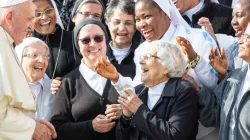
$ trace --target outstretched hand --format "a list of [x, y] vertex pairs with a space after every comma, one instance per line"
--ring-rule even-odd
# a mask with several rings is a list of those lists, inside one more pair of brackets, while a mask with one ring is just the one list
[[182, 37], [178, 36], [176, 39], [177, 42], [181, 48], [182, 52], [186, 55], [189, 61], [191, 61], [195, 59], [197, 55], [197, 54], [192, 47], [192, 46], [188, 40]]
[[212, 36], [215, 41], [217, 40], [215, 34], [211, 23], [210, 22], [209, 18], [203, 17], [201, 17], [198, 22], [198, 25], [200, 25], [202, 29], [206, 31]]
[[115, 83], [118, 81], [119, 77], [118, 73], [116, 69], [110, 62], [106, 61], [103, 57], [99, 57], [96, 62], [95, 65], [95, 71], [100, 75], [103, 77], [104, 77], [111, 80], [114, 84]]
[[228, 67], [228, 63], [224, 48], [221, 49], [221, 57], [218, 52], [218, 48], [215, 49], [211, 49], [210, 52], [209, 58], [210, 62], [210, 64], [214, 69], [216, 71], [220, 74], [222, 75], [226, 75]]

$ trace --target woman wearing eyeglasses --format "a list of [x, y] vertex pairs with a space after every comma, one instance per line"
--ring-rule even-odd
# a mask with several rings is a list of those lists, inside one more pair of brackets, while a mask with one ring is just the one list
[[46, 71], [47, 76], [52, 79], [53, 79], [57, 77], [61, 77], [65, 75], [77, 67], [80, 63], [81, 56], [73, 46], [72, 33], [64, 30], [62, 24], [61, 24], [59, 15], [57, 13], [57, 9], [55, 5], [53, 0], [33, 0], [33, 2], [35, 6], [35, 18], [34, 23], [35, 33], [35, 37], [37, 37], [44, 41], [49, 47], [51, 59], [49, 61], [48, 68]]
[[[238, 43], [239, 43], [238, 55], [247, 65], [243, 66], [242, 68], [236, 69], [231, 72], [227, 74], [223, 81], [217, 86], [213, 92], [210, 92], [204, 88], [201, 88], [199, 94], [200, 116], [199, 121], [206, 126], [217, 126], [220, 130], [220, 135], [219, 140], [246, 140], [250, 139], [250, 125], [249, 120], [250, 116], [249, 112], [250, 104], [250, 47], [250, 24], [246, 29], [245, 34], [239, 39]], [[215, 56], [210, 56], [213, 61], [215, 60]]]
[[115, 140], [115, 128], [116, 122], [114, 121], [119, 119], [121, 114], [121, 108], [117, 101], [118, 97], [118, 93], [112, 85], [110, 81], [95, 72], [95, 62], [100, 61], [99, 57], [106, 59], [106, 48], [107, 32], [103, 24], [98, 20], [89, 18], [78, 24], [74, 30], [74, 42], [79, 52], [82, 54], [83, 58], [79, 67], [64, 77], [60, 88], [55, 98], [55, 102], [53, 108], [53, 115], [51, 121], [55, 127], [58, 134], [58, 139], [61, 140]]
[[138, 47], [139, 43], [135, 40], [133, 40], [133, 37], [136, 30], [135, 25], [135, 13], [134, 8], [135, 10], [135, 4], [133, 0], [111, 0], [108, 4], [105, 14], [105, 19], [106, 23], [108, 26], [111, 36], [111, 40], [108, 45], [107, 51], [107, 55], [110, 61], [116, 68], [118, 72], [122, 75], [127, 77], [128, 76], [132, 78], [133, 79], [135, 75], [134, 50]]
[[46, 69], [47, 69], [49, 57], [49, 49], [47, 45], [42, 41], [39, 39], [33, 37], [29, 37], [24, 39], [23, 42], [16, 47], [15, 48], [16, 53], [18, 57], [19, 61], [26, 76], [26, 78], [29, 83], [29, 85], [33, 92], [35, 96], [36, 101], [38, 104], [37, 110], [35, 118], [38, 120], [45, 120], [49, 121], [51, 117], [52, 113], [52, 106], [54, 101], [54, 97], [51, 93], [50, 88], [51, 80], [44, 77]]

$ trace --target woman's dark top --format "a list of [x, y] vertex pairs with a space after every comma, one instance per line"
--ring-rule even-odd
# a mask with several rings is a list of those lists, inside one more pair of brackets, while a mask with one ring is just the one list
[[115, 140], [115, 127], [110, 131], [106, 133], [99, 133], [94, 131], [92, 125], [92, 121], [97, 115], [101, 114], [105, 115], [106, 105], [109, 104], [117, 104], [118, 94], [114, 87], [112, 86], [110, 81], [108, 80], [104, 89], [103, 95], [102, 96], [99, 94], [89, 86], [81, 74], [80, 74], [79, 67], [64, 77], [62, 84], [55, 98], [53, 109], [53, 113], [51, 121], [55, 128], [57, 132], [57, 140]]
[[132, 118], [132, 120], [125, 120], [122, 116], [117, 126], [117, 140], [196, 140], [196, 135], [198, 131], [198, 98], [197, 93], [194, 87], [188, 82], [177, 78], [173, 78], [168, 81], [165, 86], [161, 95], [161, 96], [151, 111], [147, 106], [148, 90], [144, 85], [140, 85], [135, 88], [136, 93], [143, 103]]
[[[35, 37], [37, 37], [44, 41], [48, 46], [49, 48], [50, 54], [50, 58], [48, 61], [49, 63], [46, 72], [49, 78], [63, 77], [64, 76], [73, 70], [80, 65], [81, 59], [82, 58], [78, 51], [76, 49], [73, 44], [73, 37], [72, 32], [69, 32], [61, 29], [61, 27], [57, 25], [56, 27], [56, 31], [52, 34], [48, 35], [40, 35], [39, 33], [35, 32]], [[58, 57], [58, 61], [54, 77], [52, 77], [55, 69], [57, 58]], [[58, 56], [59, 52], [60, 49], [60, 53], [59, 58]], [[60, 48], [59, 50], [61, 44], [61, 51]]]
[[122, 76], [131, 77], [133, 79], [136, 73], [136, 67], [134, 61], [134, 52], [137, 47], [138, 47], [139, 43], [138, 43], [134, 41], [133, 41], [132, 45], [128, 53], [124, 59], [122, 60], [121, 64], [118, 64], [118, 62], [113, 54], [113, 52], [109, 43], [107, 50], [107, 54], [106, 52], [108, 59], [109, 57], [109, 61], [115, 66], [117, 70]]

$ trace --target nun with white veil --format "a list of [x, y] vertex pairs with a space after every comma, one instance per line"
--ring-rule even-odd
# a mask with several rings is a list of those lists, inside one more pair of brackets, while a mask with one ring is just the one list
[[[191, 78], [195, 80], [199, 87], [205, 87], [212, 90], [217, 86], [218, 77], [216, 76], [218, 75], [213, 68], [209, 65], [209, 57], [210, 49], [217, 47], [216, 43], [208, 33], [200, 29], [194, 29], [189, 26], [179, 13], [171, 0], [137, 0], [135, 8], [135, 12], [136, 28], [139, 30], [146, 40], [146, 41], [137, 48], [135, 52], [135, 56], [134, 60], [136, 65], [136, 75], [134, 79], [128, 78], [118, 74], [116, 70], [110, 70], [115, 67], [105, 66], [96, 64], [97, 68], [99, 74], [111, 80], [114, 85], [118, 91], [121, 91], [125, 86], [134, 87], [137, 85], [141, 84], [141, 77], [142, 71], [139, 66], [139, 58], [141, 54], [141, 51], [147, 49], [144, 44], [146, 44], [155, 40], [164, 40], [169, 41], [174, 44], [179, 44], [189, 63], [187, 63], [187, 74], [191, 76]], [[205, 129], [205, 130], [202, 129], [198, 137], [199, 138], [209, 133], [216, 128]], [[183, 78], [188, 80], [187, 76], [183, 76]], [[102, 67], [101, 69], [98, 67]]]
[[81, 56], [77, 51], [73, 44], [72, 32], [65, 31], [62, 25], [62, 23], [56, 6], [54, 0], [32, 0], [35, 6], [35, 14], [34, 25], [35, 31], [34, 36], [42, 40], [48, 45], [50, 53], [51, 59], [49, 59], [49, 63], [48, 68], [46, 72], [47, 76], [51, 79], [53, 79], [57, 77], [63, 77], [74, 69], [80, 64]]

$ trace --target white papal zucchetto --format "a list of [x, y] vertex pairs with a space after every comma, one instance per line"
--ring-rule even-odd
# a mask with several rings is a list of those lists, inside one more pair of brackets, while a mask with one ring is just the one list
[[24, 2], [28, 1], [30, 0], [0, 0], [0, 8], [8, 7], [18, 5], [16, 4], [20, 4]]

